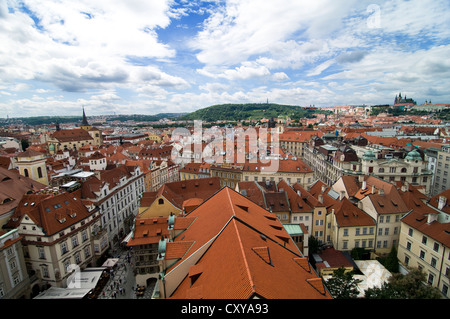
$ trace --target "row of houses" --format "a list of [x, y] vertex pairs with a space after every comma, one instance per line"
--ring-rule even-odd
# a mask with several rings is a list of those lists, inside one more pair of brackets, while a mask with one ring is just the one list
[[[424, 195], [416, 186], [409, 184], [395, 185], [373, 176], [343, 176], [332, 187], [321, 181], [317, 181], [307, 189], [298, 184], [290, 185], [284, 180], [277, 183], [271, 182], [239, 182], [235, 190], [253, 203], [264, 209], [282, 225], [282, 229], [303, 256], [311, 257], [308, 244], [310, 236], [316, 238], [323, 246], [332, 247], [337, 251], [349, 253], [356, 248], [365, 250], [374, 256], [385, 256], [393, 249], [398, 250], [398, 257], [403, 270], [407, 271], [408, 267], [422, 268], [427, 275], [428, 284], [438, 288], [448, 299], [450, 260], [450, 247], [449, 236], [450, 216], [447, 211], [447, 200], [450, 194], [443, 193], [431, 198]], [[198, 209], [219, 191], [221, 187], [216, 177], [184, 181], [165, 185], [158, 193], [144, 194], [145, 202], [141, 202], [139, 218], [143, 220], [164, 218], [168, 220], [183, 216], [189, 216]], [[141, 270], [141, 277], [159, 277], [158, 263], [155, 258], [153, 269]]]

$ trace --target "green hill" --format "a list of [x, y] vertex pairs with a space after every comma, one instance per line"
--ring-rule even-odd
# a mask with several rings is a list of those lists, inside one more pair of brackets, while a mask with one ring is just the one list
[[250, 120], [258, 120], [264, 118], [276, 118], [280, 116], [288, 116], [292, 119], [309, 118], [315, 117], [314, 114], [328, 112], [320, 109], [307, 108], [291, 105], [284, 105], [269, 103], [254, 103], [252, 104], [229, 104], [215, 105], [198, 110], [178, 118], [178, 120], [201, 120], [206, 122], [221, 121]]

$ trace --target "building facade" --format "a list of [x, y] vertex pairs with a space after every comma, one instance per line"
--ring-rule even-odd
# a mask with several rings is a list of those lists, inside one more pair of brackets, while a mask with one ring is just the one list
[[31, 292], [30, 277], [32, 277], [28, 274], [23, 253], [23, 249], [21, 241], [22, 237], [18, 233], [18, 229], [14, 229], [7, 232], [0, 231], [0, 299], [13, 299], [26, 298], [30, 296]]
[[414, 268], [420, 268], [426, 275], [427, 284], [438, 289], [445, 298], [450, 298], [450, 242], [448, 239], [450, 236], [450, 222], [443, 223], [439, 222], [439, 212], [431, 210], [429, 214], [425, 215], [416, 212], [412, 212], [401, 219], [402, 223], [398, 251], [397, 255], [400, 263], [405, 269]]
[[[35, 273], [42, 285], [49, 285], [63, 288], [67, 287], [67, 279], [73, 270], [85, 268], [94, 265], [96, 260], [108, 249], [106, 233], [101, 231], [100, 213], [94, 206], [86, 207], [82, 202], [79, 194], [62, 192], [57, 194], [40, 191], [42, 193], [25, 195], [7, 225], [7, 229], [17, 229], [19, 235], [23, 236], [24, 253], [27, 271]], [[107, 243], [103, 250], [97, 249], [103, 241]]]

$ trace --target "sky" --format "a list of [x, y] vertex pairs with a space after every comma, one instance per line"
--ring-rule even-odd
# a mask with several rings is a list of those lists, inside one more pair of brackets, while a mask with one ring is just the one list
[[84, 108], [87, 115], [146, 114], [190, 112], [212, 105], [226, 103], [272, 103], [319, 107], [392, 104], [397, 93], [415, 99], [419, 105], [429, 100], [433, 103], [450, 103], [450, 2], [446, 0], [390, 0], [386, 1], [344, 0], [210, 0], [82, 0], [78, 1], [34, 0], [0, 0], [0, 118], [31, 116], [79, 116]]

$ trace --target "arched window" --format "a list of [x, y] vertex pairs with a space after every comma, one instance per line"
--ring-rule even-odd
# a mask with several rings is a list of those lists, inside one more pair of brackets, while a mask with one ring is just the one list
[[406, 168], [402, 168], [401, 171], [401, 173], [406, 173], [407, 171], [407, 169]]
[[25, 177], [29, 177], [29, 174], [28, 169], [25, 168], [24, 171], [24, 175]]
[[164, 201], [161, 197], [158, 201], [159, 206], [160, 205], [163, 205], [164, 203]]
[[38, 174], [38, 177], [41, 178], [43, 177], [42, 170], [41, 166], [40, 168], [39, 166], [37, 170]]
[[385, 172], [384, 168], [379, 168], [379, 173], [384, 173]]

